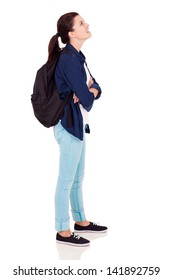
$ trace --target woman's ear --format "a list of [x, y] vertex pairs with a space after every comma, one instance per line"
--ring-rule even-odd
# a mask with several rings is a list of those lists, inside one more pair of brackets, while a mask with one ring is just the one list
[[75, 32], [73, 31], [69, 31], [68, 34], [69, 38], [74, 38], [75, 36]]

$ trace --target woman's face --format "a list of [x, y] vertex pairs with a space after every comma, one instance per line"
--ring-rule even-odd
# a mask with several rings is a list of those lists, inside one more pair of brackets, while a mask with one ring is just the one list
[[89, 24], [86, 23], [83, 18], [79, 15], [77, 15], [74, 19], [73, 32], [72, 30], [73, 35], [76, 39], [83, 40], [85, 40], [91, 37], [92, 36], [90, 31], [89, 30]]

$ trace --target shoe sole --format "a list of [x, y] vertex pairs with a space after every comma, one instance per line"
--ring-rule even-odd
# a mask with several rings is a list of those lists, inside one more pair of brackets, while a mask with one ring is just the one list
[[90, 243], [82, 244], [77, 244], [69, 242], [65, 242], [56, 240], [57, 243], [61, 244], [68, 245], [76, 247], [85, 247], [90, 245]]
[[85, 230], [73, 230], [77, 233], [106, 233], [107, 231], [108, 230], [99, 231]]

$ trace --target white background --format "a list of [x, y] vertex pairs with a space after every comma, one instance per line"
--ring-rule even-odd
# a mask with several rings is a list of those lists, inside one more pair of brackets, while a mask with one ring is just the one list
[[[172, 203], [173, 137], [173, 105], [172, 101], [173, 53], [173, 16], [172, 1], [137, 0], [101, 1], [56, 0], [12, 1], [6, 0], [0, 8], [1, 52], [0, 50], [1, 104], [0, 117], [1, 145], [0, 158], [1, 162], [0, 217], [1, 228], [0, 249], [2, 264], [1, 274], [8, 279], [13, 279], [12, 270], [20, 265], [24, 268], [34, 267], [49, 268], [56, 266], [61, 267], [66, 264], [78, 267], [94, 266], [100, 269], [113, 266], [161, 266], [161, 276], [144, 276], [140, 279], [171, 279], [172, 251], [172, 219], [173, 207]], [[107, 225], [109, 229], [108, 234], [102, 238], [92, 237], [92, 245], [86, 250], [59, 248], [55, 243], [54, 216], [54, 194], [58, 170], [59, 150], [51, 129], [44, 128], [34, 117], [30, 100], [36, 70], [47, 60], [47, 48], [49, 40], [56, 32], [56, 23], [61, 14], [76, 10], [89, 24], [93, 36], [85, 44], [82, 49], [86, 57], [90, 70], [103, 89], [102, 98], [96, 102], [90, 115], [91, 133], [87, 138], [86, 174], [84, 184], [85, 207], [88, 219]]]

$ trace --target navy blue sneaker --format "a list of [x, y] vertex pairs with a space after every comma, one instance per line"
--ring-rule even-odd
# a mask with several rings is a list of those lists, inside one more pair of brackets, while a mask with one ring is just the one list
[[87, 226], [81, 226], [75, 223], [74, 228], [75, 232], [76, 232], [80, 233], [78, 232], [90, 233], [88, 232], [93, 233], [102, 233], [107, 232], [107, 227], [105, 226], [101, 226], [96, 223], [90, 222], [91, 223]]
[[90, 241], [74, 233], [71, 233], [71, 236], [67, 237], [65, 237], [61, 236], [57, 231], [56, 237], [56, 241], [57, 243], [69, 245], [81, 247], [85, 246], [89, 246], [90, 245]]

